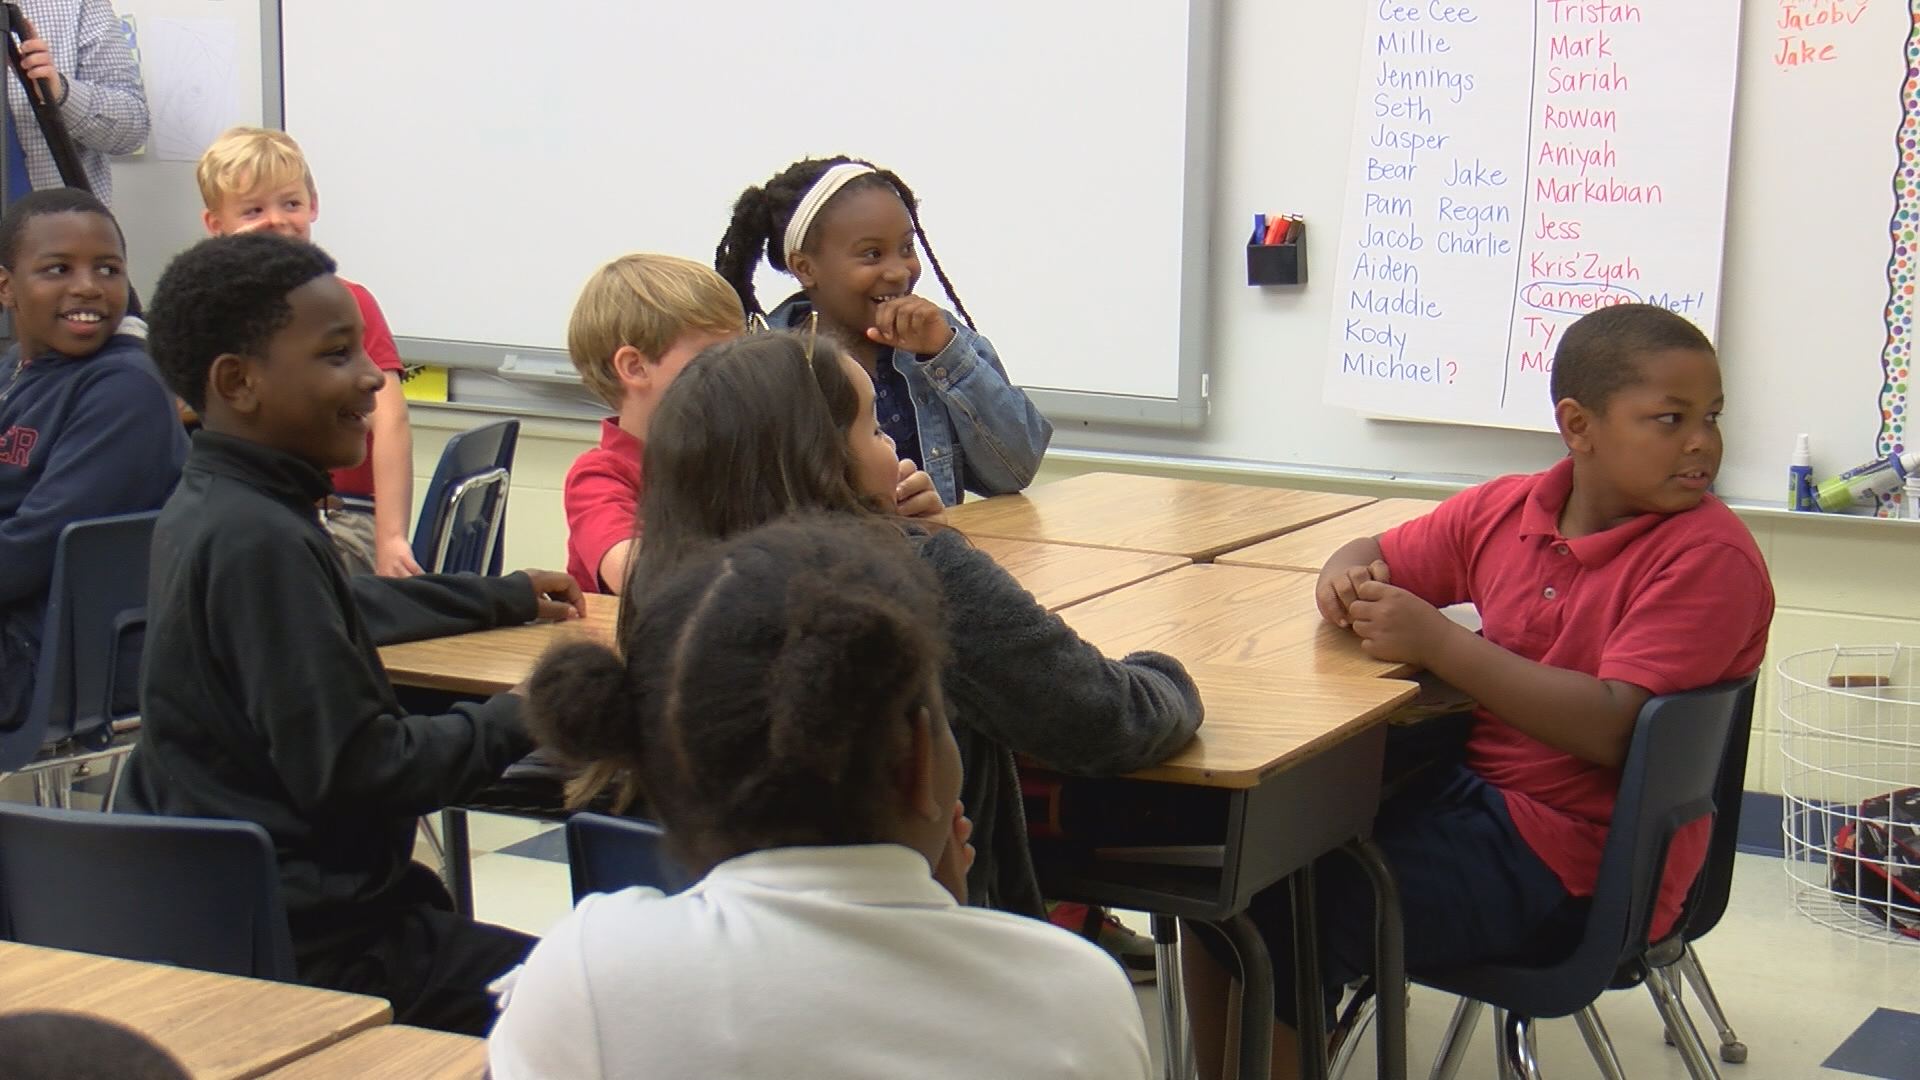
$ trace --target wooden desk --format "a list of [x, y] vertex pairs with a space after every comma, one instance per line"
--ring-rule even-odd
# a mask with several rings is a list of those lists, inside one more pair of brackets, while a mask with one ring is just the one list
[[86, 1013], [117, 1022], [147, 1036], [177, 1058], [197, 1080], [258, 1077], [362, 1031], [388, 1022], [391, 1014], [387, 1001], [372, 997], [10, 943], [0, 942], [0, 1011], [55, 1009]]
[[1324, 623], [1314, 605], [1315, 574], [1218, 565], [1197, 565], [1174, 570], [1119, 591], [1066, 608], [1060, 614], [1077, 632], [1113, 657], [1144, 648], [1165, 652], [1188, 664], [1228, 664], [1288, 675], [1398, 676], [1412, 673], [1408, 665], [1383, 662], [1367, 656], [1354, 635]]
[[971, 538], [976, 547], [987, 553], [1025, 587], [1047, 611], [1056, 611], [1065, 606], [1106, 594], [1146, 579], [1190, 564], [1189, 558], [1142, 552], [1093, 548], [984, 536]]
[[[1157, 938], [1167, 917], [1206, 921], [1228, 937], [1243, 960], [1240, 1075], [1267, 1074], [1275, 973], [1246, 910], [1254, 896], [1287, 880], [1311, 897], [1314, 861], [1344, 846], [1355, 853], [1373, 881], [1384, 913], [1376, 960], [1384, 985], [1395, 985], [1404, 963], [1390, 871], [1365, 844], [1377, 807], [1386, 737], [1383, 717], [1418, 692], [1412, 682], [1351, 676], [1287, 676], [1256, 668], [1190, 663], [1208, 712], [1195, 740], [1162, 764], [1115, 779], [1057, 777], [1059, 802], [1037, 821], [1056, 830], [1032, 842], [1044, 896], [1155, 912]], [[1404, 1013], [1401, 1001], [1382, 1001], [1378, 1033], [1382, 1077], [1405, 1078]], [[1316, 992], [1301, 1019], [1308, 1041], [1303, 1041], [1303, 1076], [1325, 1076], [1325, 1021]], [[1320, 986], [1318, 946], [1297, 951], [1291, 975], [1297, 988]], [[1317, 941], [1312, 903], [1295, 907], [1308, 941]]]
[[618, 597], [596, 594], [586, 596], [586, 618], [564, 623], [532, 624], [389, 646], [379, 651], [390, 680], [395, 684], [462, 693], [489, 695], [505, 691], [524, 681], [546, 649], [569, 634], [587, 634], [609, 643], [613, 642], [619, 604]]
[[[490, 695], [513, 688], [528, 676], [547, 647], [571, 634], [587, 634], [612, 643], [620, 604], [617, 596], [587, 595], [587, 618], [576, 622], [527, 625], [389, 646], [379, 652], [393, 684], [468, 694]], [[983, 537], [973, 541], [1009, 571], [1049, 611], [1104, 594], [1189, 564], [1183, 557]]]
[[270, 1074], [268, 1080], [480, 1080], [487, 1070], [487, 1045], [484, 1039], [405, 1026], [385, 1026], [363, 1032]]
[[1427, 513], [1439, 505], [1438, 501], [1396, 498], [1383, 500], [1323, 522], [1282, 535], [1261, 543], [1220, 555], [1216, 561], [1224, 565], [1240, 565], [1318, 573], [1328, 560], [1338, 549], [1354, 539], [1375, 535]]
[[947, 511], [947, 521], [972, 536], [1009, 538], [1170, 554], [1199, 561], [1358, 509], [1374, 501], [1364, 497], [1266, 487], [1111, 473], [1091, 473], [1031, 488], [1023, 494], [964, 503]]
[[1205, 721], [1191, 742], [1164, 762], [1127, 774], [1130, 779], [1156, 780], [1202, 787], [1251, 788], [1375, 724], [1415, 697], [1421, 688], [1411, 681], [1350, 676], [1291, 676], [1258, 669], [1214, 664], [1192, 664], [1187, 669], [1199, 687], [1206, 710]]

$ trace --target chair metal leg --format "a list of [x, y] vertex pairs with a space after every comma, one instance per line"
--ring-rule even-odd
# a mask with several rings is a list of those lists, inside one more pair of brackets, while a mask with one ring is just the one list
[[1155, 913], [1150, 920], [1155, 946], [1157, 977], [1157, 990], [1160, 1006], [1164, 1060], [1164, 1074], [1168, 1080], [1194, 1080], [1195, 1068], [1184, 995], [1184, 985], [1176, 918]]
[[1646, 986], [1671, 1035], [1693, 1080], [1719, 1080], [1719, 1074], [1676, 991], [1676, 986], [1667, 970], [1655, 969], [1647, 973]]
[[[1688, 944], [1678, 962], [1674, 965], [1684, 977], [1686, 984], [1691, 986], [1710, 1024], [1715, 1030], [1720, 1041], [1719, 1055], [1723, 1061], [1730, 1063], [1744, 1063], [1748, 1056], [1748, 1049], [1732, 1028], [1724, 1010], [1717, 998], [1692, 946]], [[1681, 984], [1674, 979], [1675, 992], [1678, 998]]]
[[1483, 1002], [1462, 996], [1458, 1001], [1454, 1013], [1444, 1034], [1430, 1076], [1430, 1080], [1454, 1080], [1462, 1066], [1473, 1035], [1485, 1006]]
[[43, 767], [33, 771], [36, 806], [71, 810], [72, 782], [72, 766], [60, 764]]
[[430, 849], [441, 866], [445, 878], [446, 853], [439, 832], [434, 823], [432, 817], [429, 815], [418, 818], [418, 830], [420, 834], [426, 841]]
[[448, 806], [441, 813], [444, 844], [443, 872], [457, 912], [471, 918], [474, 911], [470, 845], [466, 810]]
[[1367, 1027], [1374, 1018], [1378, 1000], [1370, 985], [1363, 985], [1335, 1026], [1336, 1044], [1329, 1070], [1330, 1080], [1340, 1080], [1345, 1074], [1363, 1041]]
[[1624, 1080], [1624, 1073], [1608, 1034], [1595, 1007], [1591, 1005], [1575, 1014], [1576, 1023], [1593, 1059], [1600, 1070], [1604, 1080]]
[[125, 767], [132, 747], [128, 747], [126, 751], [110, 757], [108, 765], [108, 786], [101, 805], [101, 812], [112, 813], [125, 773]]
[[1502, 1080], [1543, 1080], [1538, 1064], [1532, 1018], [1496, 1008], [1494, 1029], [1498, 1074]]

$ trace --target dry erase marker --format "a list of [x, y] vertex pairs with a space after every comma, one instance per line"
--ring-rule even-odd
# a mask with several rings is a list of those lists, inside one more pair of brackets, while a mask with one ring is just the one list
[[1275, 217], [1270, 223], [1265, 240], [1265, 244], [1270, 246], [1282, 243], [1285, 235], [1287, 223], [1285, 217]]
[[1255, 214], [1253, 237], [1256, 243], [1262, 243], [1268, 229], [1268, 217], [1264, 214]]

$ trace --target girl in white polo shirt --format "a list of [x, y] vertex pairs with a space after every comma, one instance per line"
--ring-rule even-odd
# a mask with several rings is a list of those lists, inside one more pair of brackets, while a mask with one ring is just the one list
[[1127, 1080], [1150, 1075], [1143, 1028], [1128, 979], [1108, 956], [1086, 941], [1037, 920], [964, 906], [969, 826], [960, 810], [960, 758], [941, 703], [940, 588], [892, 527], [843, 517], [777, 524], [740, 535], [684, 562], [650, 584], [621, 628], [622, 659], [601, 645], [577, 642], [551, 652], [532, 681], [528, 716], [541, 740], [571, 759], [622, 773], [626, 796], [642, 790], [684, 866], [703, 880], [674, 897], [643, 888], [589, 897], [540, 944], [513, 980], [489, 1050], [495, 1079], [646, 1077], [931, 1078], [1001, 1076]]

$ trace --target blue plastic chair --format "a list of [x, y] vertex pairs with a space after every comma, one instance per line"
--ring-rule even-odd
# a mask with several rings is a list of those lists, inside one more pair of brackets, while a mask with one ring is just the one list
[[520, 421], [512, 419], [481, 426], [455, 435], [447, 442], [425, 497], [413, 541], [414, 558], [426, 572], [499, 574], [502, 567], [506, 510]]
[[251, 822], [100, 813], [0, 804], [0, 937], [10, 941], [281, 981], [294, 981], [296, 973], [273, 847], [265, 830]]
[[73, 522], [58, 536], [31, 702], [20, 726], [0, 732], [0, 772], [34, 772], [42, 801], [64, 806], [68, 798], [67, 774], [79, 763], [108, 757], [114, 782], [128, 746], [112, 746], [114, 727], [138, 718], [138, 672], [143, 645], [151, 539], [158, 511]]
[[584, 812], [573, 815], [564, 825], [573, 895], [576, 902], [588, 894], [612, 892], [631, 886], [652, 887], [673, 895], [691, 884], [686, 874], [665, 851], [663, 829], [654, 822]]
[[[1432, 1075], [1438, 1080], [1456, 1075], [1483, 1005], [1495, 1008], [1499, 1076], [1538, 1078], [1532, 1020], [1573, 1015], [1604, 1077], [1617, 1078], [1623, 1073], [1593, 1003], [1608, 989], [1645, 984], [1695, 1080], [1719, 1076], [1679, 998], [1672, 970], [1649, 962], [1649, 935], [1669, 841], [1680, 827], [1713, 812], [1724, 783], [1730, 740], [1750, 729], [1755, 681], [1754, 677], [1651, 700], [1641, 709], [1630, 747], [1582, 941], [1565, 960], [1543, 967], [1496, 963], [1442, 973], [1421, 973], [1415, 981], [1463, 997], [1448, 1029]], [[1686, 918], [1673, 936], [1684, 940]]]

